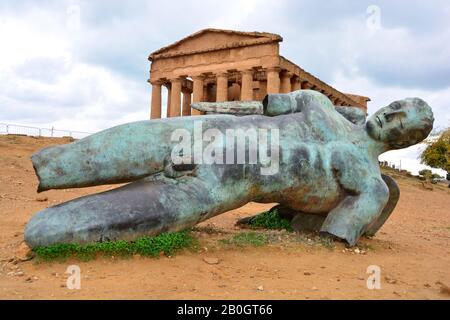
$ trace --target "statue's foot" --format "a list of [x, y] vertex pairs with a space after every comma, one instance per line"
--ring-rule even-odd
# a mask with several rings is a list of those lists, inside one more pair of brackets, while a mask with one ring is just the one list
[[112, 190], [82, 197], [42, 210], [33, 216], [28, 223], [25, 230], [25, 241], [30, 247], [45, 246], [61, 243], [90, 243], [119, 240], [127, 240], [132, 241], [144, 236], [154, 236], [164, 232], [181, 230], [192, 226], [205, 219], [221, 205], [209, 196], [212, 185], [197, 178], [193, 177], [178, 180], [159, 175], [152, 177], [148, 177]]

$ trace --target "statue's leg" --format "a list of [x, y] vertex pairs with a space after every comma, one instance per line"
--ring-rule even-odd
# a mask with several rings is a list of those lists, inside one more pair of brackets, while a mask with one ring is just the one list
[[196, 177], [189, 176], [173, 179], [158, 174], [158, 176], [146, 178], [112, 190], [79, 198], [42, 210], [32, 217], [26, 227], [25, 240], [31, 247], [52, 245], [58, 243], [89, 243], [120, 239], [133, 240], [145, 235], [153, 236], [166, 231], [175, 231], [190, 227], [206, 219], [218, 214], [241, 206], [243, 199], [227, 197], [227, 189], [216, 183], [214, 179], [202, 180]]
[[165, 159], [172, 151], [178, 140], [172, 142], [172, 133], [179, 129], [192, 133], [195, 117], [181, 117], [168, 120], [164, 119], [134, 122], [121, 125], [93, 134], [85, 138], [69, 144], [53, 146], [45, 148], [32, 155], [33, 166], [39, 179], [38, 191], [66, 188], [81, 187], [118, 183], [131, 182], [162, 171]]

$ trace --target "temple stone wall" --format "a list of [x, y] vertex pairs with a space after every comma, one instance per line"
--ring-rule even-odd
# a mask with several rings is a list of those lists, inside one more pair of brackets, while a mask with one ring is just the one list
[[279, 44], [282, 40], [281, 36], [269, 33], [253, 32], [242, 32], [229, 30], [211, 29], [205, 29], [150, 54], [149, 59], [151, 61], [149, 82], [152, 86], [151, 105], [151, 119], [160, 118], [162, 113], [162, 86], [167, 87], [167, 116], [172, 117], [199, 114], [197, 110], [190, 110], [190, 102], [213, 101], [262, 100], [267, 93], [286, 93], [301, 89], [310, 89], [319, 91], [328, 96], [335, 105], [359, 107], [366, 111], [369, 98], [352, 94], [345, 94], [330, 86], [301, 68], [292, 62], [279, 55]]

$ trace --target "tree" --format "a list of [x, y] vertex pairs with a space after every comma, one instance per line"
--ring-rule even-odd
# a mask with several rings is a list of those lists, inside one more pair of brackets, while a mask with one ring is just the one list
[[435, 184], [437, 183], [437, 180], [443, 178], [439, 175], [434, 173], [433, 174], [431, 170], [427, 169], [423, 169], [418, 172], [419, 174], [419, 178], [428, 182]]
[[[428, 143], [426, 148], [421, 155], [421, 162], [432, 167], [437, 168], [444, 169], [447, 173], [447, 180], [450, 180], [450, 128], [447, 128], [440, 136], [437, 140]], [[450, 188], [450, 183], [448, 187]]]

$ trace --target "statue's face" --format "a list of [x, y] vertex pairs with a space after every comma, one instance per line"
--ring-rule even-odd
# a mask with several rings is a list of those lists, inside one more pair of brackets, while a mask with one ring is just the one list
[[374, 139], [378, 141], [383, 142], [389, 145], [390, 149], [398, 149], [407, 147], [415, 144], [425, 139], [432, 129], [434, 119], [431, 109], [426, 102], [418, 98], [407, 98], [407, 99], [396, 101], [385, 107], [379, 110], [368, 119], [366, 126], [368, 134]]

